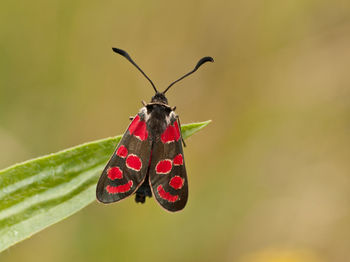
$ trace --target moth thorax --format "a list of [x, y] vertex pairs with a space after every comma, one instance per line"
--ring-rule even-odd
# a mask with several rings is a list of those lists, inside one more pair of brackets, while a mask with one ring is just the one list
[[166, 104], [166, 105], [168, 104], [168, 100], [167, 99], [163, 93], [158, 93], [158, 92], [152, 97], [151, 102], [152, 103], [157, 103], [155, 102]]

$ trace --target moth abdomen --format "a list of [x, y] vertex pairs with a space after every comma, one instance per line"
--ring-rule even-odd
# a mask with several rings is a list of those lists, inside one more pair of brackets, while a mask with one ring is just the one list
[[146, 197], [152, 197], [152, 194], [151, 189], [149, 185], [148, 179], [148, 175], [145, 180], [141, 186], [138, 189], [135, 194], [135, 202], [140, 203], [145, 203]]

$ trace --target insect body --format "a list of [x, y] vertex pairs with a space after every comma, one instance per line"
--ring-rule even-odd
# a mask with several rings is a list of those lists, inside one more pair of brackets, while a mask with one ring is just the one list
[[113, 48], [113, 51], [123, 56], [127, 59], [148, 79], [155, 91], [150, 103], [143, 102], [144, 106], [132, 120], [116, 149], [103, 171], [97, 185], [96, 194], [98, 201], [105, 203], [112, 203], [123, 199], [135, 193], [135, 198], [136, 202], [144, 203], [146, 198], [154, 195], [159, 204], [164, 208], [170, 211], [178, 211], [184, 208], [186, 204], [188, 196], [188, 185], [183, 152], [180, 121], [175, 112], [175, 107], [170, 107], [165, 94], [172, 85], [193, 73], [203, 64], [208, 61], [213, 62], [212, 57], [205, 57], [201, 59], [193, 70], [172, 83], [162, 92], [158, 92], [153, 83], [148, 77], [137, 65], [126, 52], [120, 49]]

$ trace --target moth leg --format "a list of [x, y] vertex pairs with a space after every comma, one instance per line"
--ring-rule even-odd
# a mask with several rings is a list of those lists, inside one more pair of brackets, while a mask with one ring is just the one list
[[143, 99], [141, 102], [143, 105], [144, 106], [148, 105], [147, 104]]
[[[181, 125], [180, 120], [178, 114], [177, 116], [177, 120], [179, 124], [180, 131], [181, 133]], [[181, 139], [184, 146], [185, 148], [186, 146], [186, 145], [182, 136], [181, 134]]]

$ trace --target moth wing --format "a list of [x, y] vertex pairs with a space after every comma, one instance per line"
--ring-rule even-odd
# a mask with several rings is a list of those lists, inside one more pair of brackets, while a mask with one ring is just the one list
[[152, 152], [149, 174], [149, 179], [153, 194], [160, 205], [169, 211], [173, 212], [178, 211], [184, 208], [187, 202], [188, 196], [188, 184], [181, 137], [178, 121], [175, 119], [172, 123], [168, 125], [166, 129], [158, 140], [154, 142]]
[[103, 171], [98, 182], [96, 190], [96, 196], [99, 201], [103, 203], [109, 203], [118, 201], [132, 195], [142, 183], [145, 179], [148, 167], [151, 151], [152, 142], [148, 132], [145, 120], [145, 113], [140, 112], [133, 120], [124, 134], [115, 151]]

